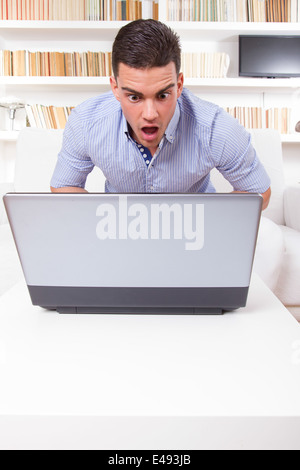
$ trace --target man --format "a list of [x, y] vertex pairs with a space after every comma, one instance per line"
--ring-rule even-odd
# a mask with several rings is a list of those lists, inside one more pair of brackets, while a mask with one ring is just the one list
[[250, 136], [242, 126], [217, 105], [201, 100], [183, 87], [184, 80], [180, 68], [181, 49], [178, 36], [163, 23], [153, 20], [138, 20], [128, 24], [120, 30], [114, 42], [112, 55], [113, 75], [110, 79], [112, 92], [87, 100], [72, 112], [64, 133], [63, 144], [51, 182], [51, 191], [56, 192], [83, 192], [87, 176], [95, 166], [99, 166], [106, 178], [106, 192], [216, 192], [210, 180], [210, 172], [215, 166], [238, 192], [260, 192], [263, 197], [263, 209], [267, 207], [270, 196], [270, 181], [250, 142]]

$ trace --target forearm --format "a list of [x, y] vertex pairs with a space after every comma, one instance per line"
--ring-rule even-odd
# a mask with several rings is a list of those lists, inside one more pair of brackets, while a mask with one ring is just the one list
[[87, 193], [89, 192], [84, 189], [79, 187], [75, 187], [69, 186], [67, 187], [55, 188], [51, 186], [50, 188], [52, 193]]
[[270, 187], [267, 191], [261, 194], [263, 198], [263, 201], [262, 210], [264, 210], [268, 207], [271, 195], [271, 189]]

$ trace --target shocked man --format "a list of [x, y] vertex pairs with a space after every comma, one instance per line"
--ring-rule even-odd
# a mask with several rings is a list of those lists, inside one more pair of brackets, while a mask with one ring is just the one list
[[51, 191], [56, 192], [83, 192], [88, 174], [98, 165], [106, 177], [105, 192], [182, 192], [216, 192], [210, 180], [210, 171], [216, 167], [231, 184], [235, 191], [261, 193], [263, 197], [263, 209], [267, 207], [270, 196], [270, 181], [252, 145], [249, 133], [234, 119], [218, 106], [198, 98], [184, 87], [184, 79], [181, 71], [181, 50], [179, 38], [169, 27], [156, 20], [136, 20], [120, 29], [114, 42], [112, 55], [113, 75], [110, 79], [112, 91], [88, 100], [74, 109], [69, 118], [64, 134], [63, 144], [51, 182]]

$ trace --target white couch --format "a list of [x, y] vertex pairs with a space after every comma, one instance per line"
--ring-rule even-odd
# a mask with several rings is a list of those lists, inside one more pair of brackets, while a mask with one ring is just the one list
[[[265, 166], [271, 178], [272, 186], [272, 195], [269, 208], [262, 214], [277, 225], [277, 230], [280, 229], [284, 245], [282, 260], [278, 274], [278, 279], [271, 288], [277, 296], [286, 306], [293, 307], [300, 307], [300, 184], [293, 186], [286, 186], [284, 178], [281, 141], [278, 131], [270, 131], [261, 132], [257, 131], [253, 133], [253, 143]], [[262, 256], [256, 259], [257, 263], [262, 264], [264, 261]], [[270, 243], [274, 242], [271, 237], [275, 237], [275, 232], [272, 231], [272, 236], [270, 232]]]
[[[268, 208], [264, 211], [261, 221], [255, 259], [253, 268], [281, 301], [285, 305], [300, 319], [299, 313], [300, 309], [300, 192], [300, 184], [293, 186], [286, 186], [284, 179], [282, 148], [281, 140], [279, 132], [274, 130], [251, 130], [253, 144], [271, 179], [271, 186], [272, 194]], [[232, 189], [228, 183], [223, 180], [219, 173], [215, 172], [213, 178], [215, 185], [219, 191]]]
[[[285, 305], [290, 306], [300, 306], [300, 186], [286, 188], [284, 183], [281, 142], [279, 134], [275, 131], [253, 131], [253, 143], [272, 180], [272, 195], [269, 207], [263, 214], [258, 241], [254, 269]], [[63, 132], [55, 130], [44, 130], [27, 128], [21, 131], [17, 144], [17, 154], [14, 183], [0, 185], [0, 193], [4, 194], [10, 190], [18, 192], [48, 192], [50, 180], [61, 145]], [[2, 200], [0, 210], [0, 295], [22, 277], [21, 269], [5, 215]], [[96, 169], [89, 175], [86, 188], [90, 191], [100, 192], [104, 190], [105, 179], [100, 170]], [[231, 187], [221, 176], [218, 172], [213, 171], [213, 179], [218, 191], [230, 191]]]
[[[50, 179], [56, 163], [58, 153], [62, 144], [63, 130], [49, 130], [26, 128], [21, 131], [17, 143], [17, 149], [14, 180], [12, 183], [0, 183], [0, 296], [23, 277], [21, 267], [5, 212], [2, 196], [6, 193], [11, 191], [22, 192], [50, 192]], [[90, 191], [104, 191], [105, 179], [100, 170], [97, 169], [88, 176], [87, 189]]]

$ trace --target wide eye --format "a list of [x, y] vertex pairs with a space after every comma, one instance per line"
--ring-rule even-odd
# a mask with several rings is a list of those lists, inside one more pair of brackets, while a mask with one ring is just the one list
[[128, 98], [130, 102], [135, 103], [139, 101], [140, 99], [141, 98], [137, 95], [131, 94], [132, 95], [128, 95]]
[[169, 97], [170, 93], [166, 92], [165, 92], [163, 93], [162, 93], [158, 96], [161, 101], [163, 101], [167, 99]]

